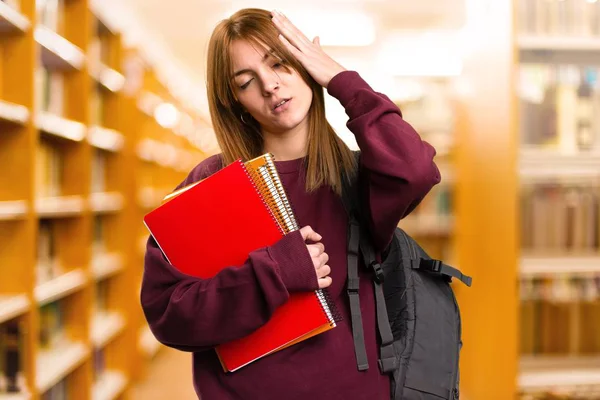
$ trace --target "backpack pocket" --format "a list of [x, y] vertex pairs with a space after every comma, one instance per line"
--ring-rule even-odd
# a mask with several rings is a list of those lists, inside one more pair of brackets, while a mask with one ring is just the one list
[[458, 378], [458, 366], [460, 346], [460, 317], [452, 290], [445, 279], [435, 276], [422, 276], [429, 273], [411, 270], [414, 301], [414, 333], [412, 349], [406, 371], [405, 386], [402, 399], [409, 400], [425, 399], [427, 400], [456, 398], [456, 385]]

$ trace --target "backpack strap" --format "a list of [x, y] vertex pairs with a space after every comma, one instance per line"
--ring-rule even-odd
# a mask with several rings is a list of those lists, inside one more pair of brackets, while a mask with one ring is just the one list
[[450, 279], [457, 278], [467, 286], [470, 287], [472, 283], [472, 277], [465, 275], [460, 271], [446, 264], [439, 260], [433, 259], [429, 259], [420, 258], [416, 259], [411, 259], [411, 265], [412, 269], [418, 269], [442, 275]]
[[[384, 279], [383, 271], [376, 258], [373, 248], [367, 239], [367, 235], [362, 235], [359, 220], [360, 216], [358, 204], [358, 198], [355, 185], [344, 177], [343, 181], [343, 188], [342, 201], [347, 212], [349, 221], [348, 236], [348, 279], [347, 290], [349, 298], [355, 354], [359, 371], [369, 369], [366, 352], [362, 319], [360, 308], [358, 267], [359, 257], [359, 249], [365, 262], [373, 271], [374, 276], [373, 280], [376, 303], [377, 324], [381, 340], [379, 366], [381, 373], [388, 373], [396, 369], [398, 362], [393, 347], [393, 336], [390, 327], [382, 284]], [[360, 156], [360, 152], [354, 152], [357, 164]]]
[[[347, 283], [347, 292], [349, 300], [354, 347], [358, 370], [363, 371], [369, 368], [364, 339], [364, 333], [359, 294], [360, 280], [358, 274], [358, 269], [360, 245], [360, 226], [357, 213], [354, 211], [358, 209], [356, 202], [357, 199], [353, 192], [355, 188], [345, 175], [342, 180], [343, 190], [342, 201], [347, 212], [349, 221], [348, 230], [348, 241], [347, 266], [348, 270]], [[358, 162], [358, 154], [355, 152], [356, 161]]]
[[350, 217], [348, 245], [348, 267], [347, 292], [349, 299], [351, 319], [355, 354], [357, 362], [357, 367], [360, 372], [369, 368], [364, 341], [364, 337], [363, 324], [360, 305], [359, 291], [360, 281], [358, 274], [359, 248], [360, 230], [358, 222], [354, 216]]
[[381, 373], [389, 373], [395, 370], [399, 364], [393, 346], [394, 339], [389, 321], [383, 288], [384, 277], [382, 268], [377, 260], [373, 248], [367, 239], [364, 234], [361, 242], [361, 251], [367, 265], [371, 267], [374, 275], [373, 280], [376, 303], [376, 312], [378, 331], [381, 339], [380, 352], [380, 356], [378, 362]]

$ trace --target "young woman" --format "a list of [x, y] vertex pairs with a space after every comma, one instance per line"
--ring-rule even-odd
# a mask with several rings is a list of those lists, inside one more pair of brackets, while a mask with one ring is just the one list
[[[346, 291], [347, 259], [346, 253], [347, 217], [340, 197], [342, 173], [352, 174], [354, 163], [352, 153], [338, 137], [325, 119], [323, 87], [343, 105], [349, 118], [348, 127], [355, 135], [361, 151], [359, 187], [374, 244], [380, 252], [388, 244], [399, 221], [411, 211], [441, 178], [433, 160], [435, 152], [403, 119], [399, 108], [384, 95], [376, 92], [354, 71], [347, 71], [322, 51], [318, 38], [309, 41], [282, 13], [245, 8], [217, 25], [210, 40], [208, 59], [208, 95], [212, 121], [222, 154], [206, 159], [194, 168], [180, 187], [208, 176], [236, 159], [248, 160], [269, 151], [275, 156], [277, 167], [301, 229], [288, 235], [274, 245], [251, 252], [243, 265], [228, 269], [208, 281], [184, 275], [168, 264], [152, 237], [148, 240], [141, 299], [146, 318], [155, 336], [165, 345], [193, 353], [194, 387], [203, 400], [250, 399], [390, 399], [389, 377], [377, 369], [378, 350], [372, 280], [368, 271], [360, 271], [360, 291], [365, 340], [370, 369], [357, 371]], [[275, 309], [284, 303], [292, 292], [312, 291], [326, 287], [344, 318], [336, 328], [254, 362], [233, 373], [224, 373], [213, 348], [220, 343], [245, 336], [268, 321]]]

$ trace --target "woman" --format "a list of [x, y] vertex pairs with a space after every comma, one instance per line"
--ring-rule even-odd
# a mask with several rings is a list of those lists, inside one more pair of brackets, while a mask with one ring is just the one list
[[[195, 390], [202, 399], [390, 399], [389, 377], [381, 374], [375, 366], [363, 372], [357, 369], [345, 287], [347, 271], [346, 257], [347, 219], [341, 200], [341, 175], [353, 173], [353, 154], [336, 135], [325, 119], [323, 88], [340, 101], [349, 116], [348, 127], [355, 135], [361, 151], [359, 185], [375, 247], [380, 251], [389, 243], [399, 220], [410, 212], [440, 179], [439, 172], [433, 161], [435, 151], [403, 120], [399, 109], [384, 95], [374, 92], [356, 72], [346, 70], [321, 50], [318, 38], [310, 42], [283, 14], [255, 9], [246, 9], [221, 22], [214, 31], [209, 44], [208, 65], [208, 94], [212, 120], [222, 153], [205, 160], [192, 170], [180, 187], [208, 176], [238, 158], [246, 160], [270, 151], [275, 157], [277, 167], [302, 230], [288, 235], [274, 245], [251, 252], [246, 262], [206, 281], [183, 275], [166, 262], [154, 240], [148, 240], [141, 299], [145, 315], [154, 334], [165, 345], [192, 352]], [[233, 373], [223, 373], [214, 349], [217, 344], [244, 336], [266, 323], [276, 308], [284, 303], [292, 292], [327, 288], [344, 318], [336, 328], [254, 362]], [[373, 289], [369, 272], [360, 270], [360, 288], [365, 340], [369, 365], [376, 366], [378, 355]]]

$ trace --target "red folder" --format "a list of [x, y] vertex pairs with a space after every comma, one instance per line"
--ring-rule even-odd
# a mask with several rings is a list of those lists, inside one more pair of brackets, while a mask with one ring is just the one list
[[[205, 279], [212, 277], [224, 268], [243, 264], [251, 251], [274, 244], [284, 236], [284, 232], [256, 187], [242, 161], [237, 161], [175, 196], [145, 216], [144, 223], [170, 263], [183, 273]], [[331, 323], [317, 292], [292, 293], [288, 302], [277, 309], [269, 321], [253, 333], [243, 338], [218, 345], [216, 350], [225, 371], [234, 371], [262, 357], [329, 329], [336, 325]]]

